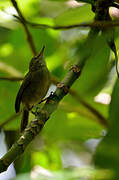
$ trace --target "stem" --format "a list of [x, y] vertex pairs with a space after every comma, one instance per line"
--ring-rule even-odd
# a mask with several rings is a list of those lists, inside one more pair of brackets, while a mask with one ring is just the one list
[[[62, 30], [66, 30], [76, 28], [82, 28], [87, 27], [87, 28], [91, 27], [92, 29], [92, 27], [105, 28], [105, 27], [109, 28], [119, 26], [119, 21], [115, 20], [111, 21], [97, 21], [99, 20], [92, 22], [82, 23], [78, 24], [68, 25], [64, 26], [66, 25], [60, 26], [54, 26], [46, 24], [44, 24], [36, 23], [25, 20], [25, 23], [29, 25], [34, 28], [47, 29]], [[18, 21], [22, 22], [21, 18], [15, 15], [13, 15]]]
[[33, 54], [36, 55], [37, 53], [35, 45], [31, 34], [26, 24], [26, 21], [18, 6], [16, 0], [11, 0], [11, 1], [19, 16], [21, 20], [21, 22], [24, 28], [27, 38], [28, 43], [31, 49]]

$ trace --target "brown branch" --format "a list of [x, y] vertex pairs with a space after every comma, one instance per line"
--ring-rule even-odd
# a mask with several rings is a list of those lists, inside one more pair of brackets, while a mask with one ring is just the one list
[[20, 22], [21, 22], [23, 26], [26, 33], [28, 43], [31, 49], [33, 54], [36, 55], [37, 53], [35, 45], [31, 34], [26, 24], [26, 21], [18, 6], [16, 0], [11, 0], [11, 1], [19, 16], [21, 20]]
[[113, 20], [112, 22], [108, 21], [98, 21], [86, 23], [83, 23], [71, 25], [64, 26], [66, 25], [62, 26], [52, 26], [44, 24], [30, 23], [32, 22], [26, 21], [27, 25], [28, 23], [31, 27], [40, 28], [48, 28], [56, 30], [65, 30], [74, 28], [78, 28], [81, 27], [79, 28], [88, 27], [86, 28], [90, 27], [94, 27], [103, 28], [108, 27], [106, 28], [110, 27], [110, 28], [112, 27], [119, 26], [119, 21]]
[[[69, 94], [79, 102], [91, 112], [97, 117], [99, 123], [102, 124], [106, 129], [108, 127], [108, 123], [106, 118], [97, 110], [92, 106], [80, 97], [80, 96], [75, 90], [71, 88], [69, 91]], [[53, 76], [52, 79], [51, 79], [54, 84], [57, 85], [59, 82], [58, 78], [57, 78]]]
[[74, 96], [77, 101], [78, 101], [91, 112], [98, 118], [99, 123], [103, 125], [103, 126], [107, 128], [108, 127], [108, 123], [106, 119], [101, 113], [88, 103], [81, 98], [79, 94], [72, 89], [71, 88], [69, 93], [70, 93], [71, 96], [72, 94], [73, 98]]
[[[82, 28], [87, 27], [87, 28], [91, 27], [106, 28], [104, 27], [109, 28], [119, 26], [119, 21], [115, 20], [111, 21], [98, 21], [83, 23], [70, 25], [66, 25], [62, 26], [63, 25], [59, 26], [53, 26], [45, 24], [41, 24], [32, 22], [25, 20], [25, 23], [29, 25], [34, 28], [48, 29], [61, 30], [66, 30], [74, 28]], [[22, 22], [22, 19], [19, 17], [15, 15], [13, 15], [15, 18], [21, 22]]]

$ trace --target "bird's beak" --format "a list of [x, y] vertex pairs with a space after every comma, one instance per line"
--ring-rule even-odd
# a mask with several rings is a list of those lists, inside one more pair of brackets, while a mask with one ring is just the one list
[[38, 57], [43, 57], [45, 47], [44, 45], [41, 51], [38, 55], [37, 57], [40, 58]]

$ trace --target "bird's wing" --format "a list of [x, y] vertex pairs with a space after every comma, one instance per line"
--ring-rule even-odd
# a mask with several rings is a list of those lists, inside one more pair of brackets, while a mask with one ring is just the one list
[[32, 78], [31, 74], [28, 73], [25, 77], [21, 86], [16, 97], [15, 105], [15, 109], [16, 113], [19, 112], [21, 100], [22, 100], [22, 96], [24, 92], [24, 90], [28, 87], [31, 82], [31, 76]]

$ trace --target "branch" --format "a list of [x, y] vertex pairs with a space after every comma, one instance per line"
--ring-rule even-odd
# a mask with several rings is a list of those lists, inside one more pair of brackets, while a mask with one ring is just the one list
[[74, 28], [78, 28], [91, 27], [96, 27], [101, 28], [108, 27], [106, 28], [110, 27], [110, 28], [112, 27], [119, 26], [119, 21], [115, 20], [111, 21], [113, 22], [107, 21], [101, 21], [100, 23], [100, 21], [85, 23], [83, 23], [71, 25], [64, 26], [66, 25], [62, 26], [52, 26], [44, 24], [32, 23], [28, 21], [25, 22], [30, 25], [32, 27], [39, 28], [43, 28], [47, 29], [48, 28], [56, 30], [66, 30]]
[[[97, 117], [99, 123], [105, 127], [106, 128], [108, 127], [108, 123], [106, 119], [101, 113], [88, 103], [80, 97], [80, 96], [75, 90], [71, 88], [69, 91], [69, 93], [74, 99], [75, 97], [75, 100], [79, 102], [85, 107], [92, 113]], [[0, 80], [5, 80], [12, 81], [14, 82], [23, 80], [23, 77], [0, 77]], [[51, 78], [52, 83], [56, 85], [59, 83], [60, 83], [58, 79], [59, 78], [57, 78], [53, 76]]]
[[[18, 140], [0, 160], [0, 172], [1, 172], [5, 171], [12, 162], [19, 156], [23, 153], [25, 149], [28, 145], [35, 137], [35, 136], [39, 134], [44, 126], [44, 125], [50, 117], [51, 114], [55, 111], [58, 106], [59, 103], [68, 92], [73, 83], [78, 79], [87, 59], [88, 58], [89, 58], [91, 51], [90, 51], [87, 49], [87, 53], [81, 52], [80, 60], [78, 60], [76, 64], [72, 67], [71, 66], [70, 70], [62, 82], [57, 85], [57, 88], [53, 95], [49, 98], [43, 107], [37, 113], [34, 120], [31, 121], [29, 125], [24, 131], [22, 135]], [[90, 43], [91, 48], [94, 41], [93, 41], [99, 32], [101, 30], [98, 28], [92, 28], [89, 33], [88, 37], [86, 41], [83, 45], [85, 45], [83, 47], [87, 48], [87, 47], [87, 43], [91, 42]], [[12, 0], [10, 0], [14, 2], [16, 1]]]
[[46, 122], [49, 118], [51, 114], [55, 111], [58, 105], [61, 100], [68, 92], [68, 90], [74, 82], [79, 76], [79, 70], [76, 74], [73, 70], [70, 70], [65, 79], [60, 83], [59, 83], [57, 88], [53, 96], [48, 100], [47, 101], [43, 107], [38, 113], [35, 118], [25, 130], [23, 134], [19, 139], [9, 150], [3, 157], [4, 158], [0, 159], [0, 172], [1, 172], [5, 171], [8, 167], [18, 156], [22, 154], [27, 146], [41, 130]]
[[[106, 118], [97, 110], [92, 106], [80, 97], [80, 96], [75, 90], [71, 88], [69, 91], [69, 94], [79, 102], [91, 112], [97, 117], [99, 123], [105, 127], [106, 129], [108, 127], [108, 123]], [[51, 80], [52, 80], [52, 81], [56, 86], [59, 82], [59, 80], [55, 77], [53, 76]]]
[[108, 123], [106, 119], [101, 113], [88, 103], [82, 99], [78, 93], [77, 93], [72, 89], [71, 88], [70, 93], [73, 97], [75, 97], [76, 100], [80, 101], [81, 104], [85, 107], [97, 117], [99, 123], [105, 127], [106, 129], [108, 127]]
[[26, 21], [18, 6], [16, 0], [11, 0], [11, 1], [19, 16], [21, 20], [20, 22], [21, 22], [23, 26], [26, 33], [28, 43], [31, 49], [33, 54], [36, 55], [37, 53], [35, 45], [31, 34], [26, 24]]
[[[90, 53], [86, 53], [86, 54], [83, 53], [81, 57], [73, 67], [71, 67], [68, 73], [62, 82], [57, 85], [57, 88], [53, 95], [49, 98], [42, 108], [37, 113], [34, 120], [32, 120], [28, 126], [24, 131], [22, 135], [18, 140], [8, 151], [0, 160], [0, 172], [1, 172], [5, 171], [12, 162], [19, 156], [23, 153], [25, 149], [28, 145], [35, 137], [35, 136], [39, 134], [52, 113], [57, 109], [59, 103], [68, 92], [73, 83], [77, 80], [80, 75], [83, 68], [85, 64], [85, 62], [90, 55]], [[94, 43], [93, 40], [98, 33], [97, 28], [96, 30], [95, 28], [90, 30], [88, 37], [85, 43], [84, 44], [84, 48], [87, 42], [88, 44], [91, 39], [93, 44]]]
[[[80, 116], [85, 117], [89, 119], [91, 121], [99, 122], [98, 118], [96, 117], [98, 116], [94, 116], [96, 115], [89, 110], [88, 112], [87, 109], [83, 110], [78, 106], [76, 106], [73, 104], [65, 102], [60, 102], [59, 106], [59, 110], [60, 109], [63, 111], [71, 113], [72, 112], [78, 114]], [[100, 123], [101, 125], [105, 127], [104, 125]]]
[[[92, 29], [92, 27], [105, 28], [105, 27], [108, 28], [119, 26], [119, 21], [115, 20], [111, 21], [98, 21], [83, 23], [70, 25], [58, 26], [52, 26], [47, 24], [43, 24], [31, 22], [27, 20], [25, 20], [25, 23], [29, 25], [34, 28], [47, 29], [62, 30], [66, 30], [74, 28], [82, 28], [87, 27], [87, 28], [91, 27]], [[19, 17], [15, 15], [12, 15], [20, 22], [22, 22], [22, 19]]]

